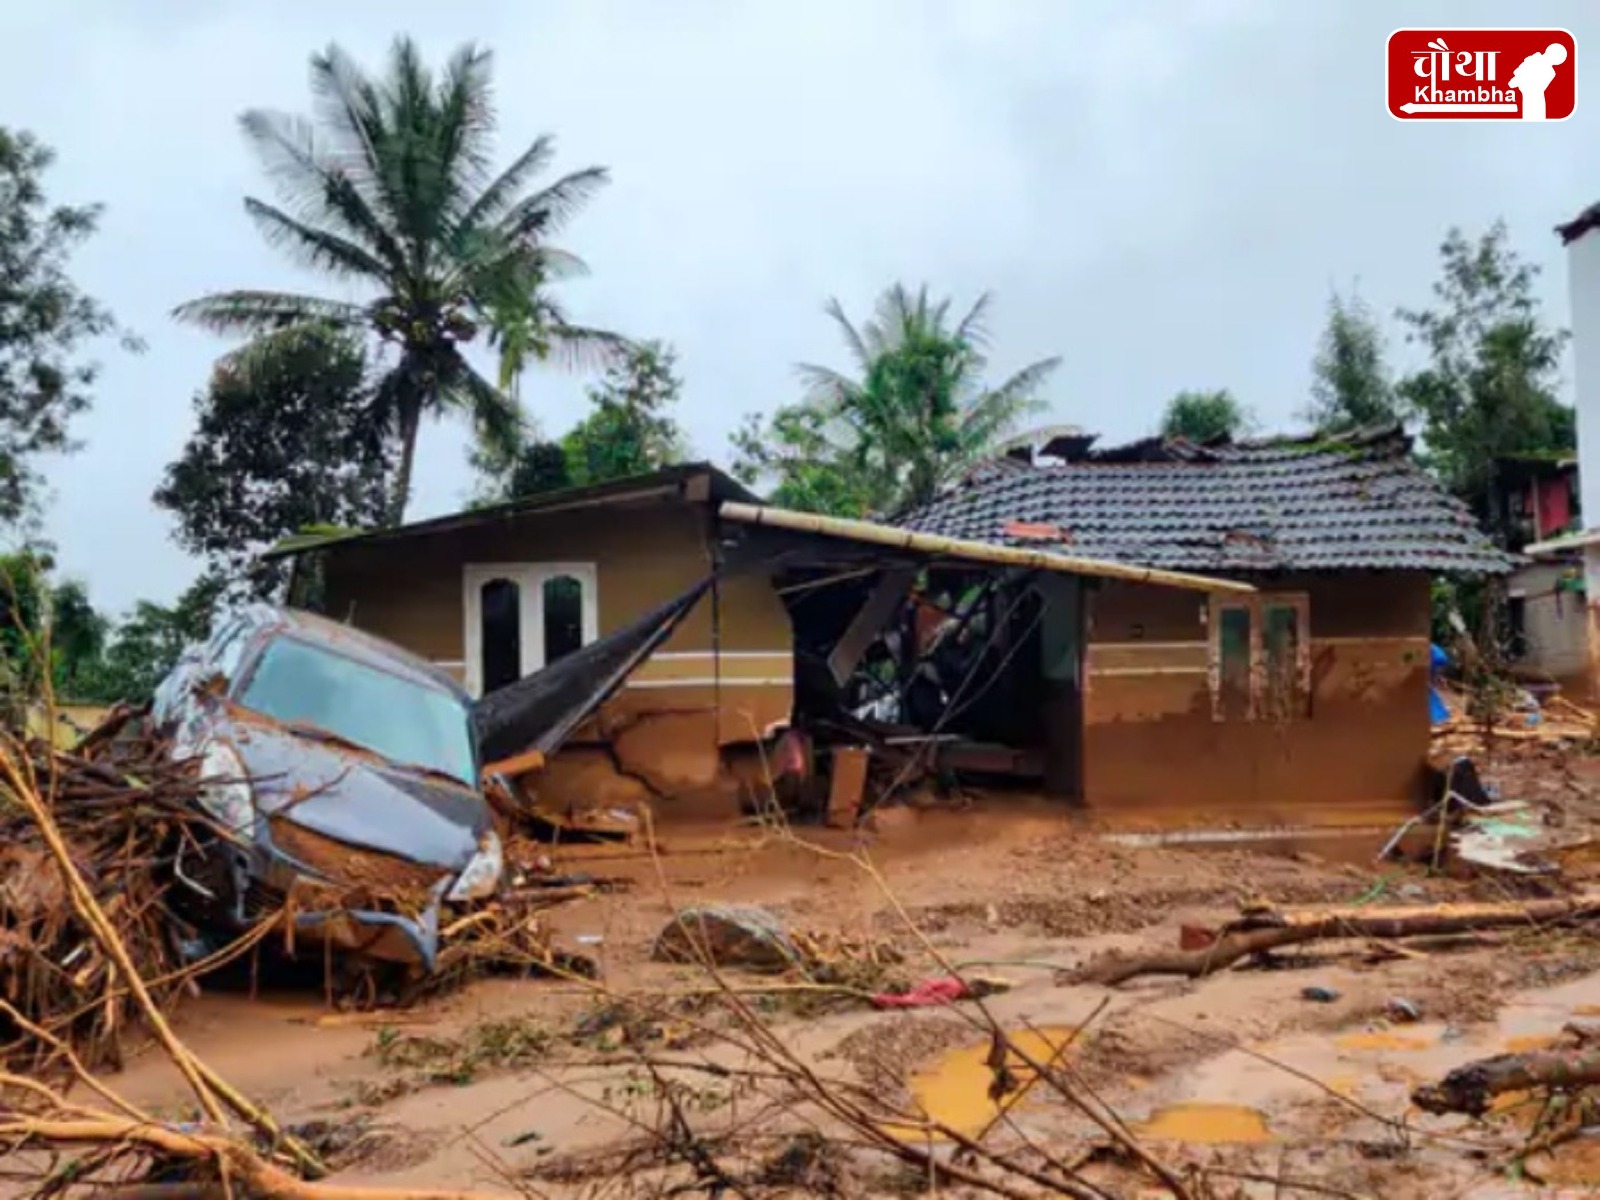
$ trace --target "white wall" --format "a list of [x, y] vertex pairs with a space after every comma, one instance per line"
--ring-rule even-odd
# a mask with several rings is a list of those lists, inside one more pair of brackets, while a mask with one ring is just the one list
[[1600, 526], [1600, 228], [1589, 231], [1567, 247], [1580, 463], [1581, 495], [1584, 527], [1589, 528]]

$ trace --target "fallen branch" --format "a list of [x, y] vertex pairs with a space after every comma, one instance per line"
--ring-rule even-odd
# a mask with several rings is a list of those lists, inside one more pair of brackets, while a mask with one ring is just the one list
[[1548, 1089], [1569, 1091], [1600, 1084], [1600, 1050], [1584, 1050], [1580, 1048], [1501, 1055], [1467, 1064], [1452, 1071], [1436, 1084], [1422, 1086], [1413, 1091], [1412, 1100], [1420, 1108], [1437, 1116], [1456, 1112], [1479, 1117], [1488, 1112], [1495, 1097], [1504, 1093]]
[[[215, 1182], [182, 1183], [169, 1192], [160, 1185], [135, 1185], [131, 1193], [143, 1197], [208, 1197], [247, 1196], [252, 1200], [486, 1200], [487, 1193], [467, 1191], [368, 1187], [305, 1181], [264, 1159], [245, 1144], [219, 1136], [181, 1131], [101, 1114], [73, 1118], [0, 1113], [0, 1138], [13, 1152], [32, 1148], [91, 1147], [141, 1153], [159, 1160], [176, 1159], [214, 1166], [219, 1175]], [[118, 1196], [123, 1190], [113, 1186], [102, 1189], [102, 1195]]]
[[1117, 953], [1104, 955], [1063, 976], [1062, 982], [1116, 985], [1141, 976], [1164, 975], [1199, 978], [1224, 970], [1241, 960], [1289, 946], [1330, 939], [1372, 939], [1391, 940], [1526, 926], [1540, 927], [1600, 916], [1600, 896], [1587, 894], [1576, 898], [1507, 903], [1373, 909], [1332, 909], [1248, 917], [1224, 927], [1214, 942], [1197, 950], [1136, 955]]

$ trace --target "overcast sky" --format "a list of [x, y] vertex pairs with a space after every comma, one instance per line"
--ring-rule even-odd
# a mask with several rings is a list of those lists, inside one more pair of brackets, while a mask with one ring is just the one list
[[[727, 460], [726, 436], [742, 414], [795, 398], [794, 361], [839, 362], [839, 346], [819, 308], [830, 294], [863, 315], [878, 289], [899, 278], [968, 299], [993, 290], [996, 372], [1054, 353], [1065, 361], [1049, 390], [1054, 416], [1121, 439], [1151, 431], [1164, 400], [1181, 388], [1230, 387], [1271, 429], [1294, 428], [1330, 289], [1353, 285], [1381, 313], [1427, 300], [1441, 237], [1452, 223], [1476, 230], [1503, 215], [1520, 250], [1547, 268], [1542, 284], [1553, 318], [1566, 322], [1565, 268], [1551, 227], [1600, 197], [1600, 65], [1600, 10], [1590, 0], [1499, 2], [916, 0], [474, 0], [449, 4], [409, 0], [63, 0], [0, 4], [0, 123], [32, 130], [60, 152], [51, 197], [107, 205], [102, 231], [75, 261], [75, 277], [149, 343], [139, 358], [108, 349], [94, 410], [76, 425], [86, 449], [53, 465], [49, 525], [65, 571], [86, 578], [97, 605], [119, 611], [141, 596], [168, 601], [195, 575], [148, 496], [189, 432], [192, 396], [227, 343], [169, 320], [174, 304], [229, 287], [316, 286], [264, 245], [240, 208], [243, 196], [267, 190], [234, 125], [245, 107], [308, 108], [307, 55], [333, 40], [374, 66], [396, 33], [410, 32], [436, 60], [467, 39], [495, 49], [503, 161], [542, 131], [559, 137], [558, 169], [603, 163], [615, 181], [563, 237], [594, 271], [564, 296], [579, 319], [676, 344], [687, 384], [681, 417], [700, 456]], [[1508, 23], [1573, 30], [1580, 68], [1578, 113], [1563, 124], [1400, 124], [1385, 114], [1383, 44], [1394, 27]], [[470, 484], [462, 430], [424, 428], [414, 516], [459, 508]], [[559, 433], [581, 413], [583, 379], [538, 372], [524, 384], [524, 398], [545, 429]]]

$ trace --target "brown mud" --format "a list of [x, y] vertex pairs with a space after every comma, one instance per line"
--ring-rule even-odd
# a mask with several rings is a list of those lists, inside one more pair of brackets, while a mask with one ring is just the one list
[[[1238, 969], [1199, 981], [1143, 980], [1118, 989], [1058, 985], [1056, 974], [1106, 950], [1175, 946], [1184, 923], [1215, 924], [1252, 902], [1444, 901], [1505, 893], [1500, 883], [1428, 877], [1417, 869], [1267, 850], [1131, 846], [1108, 843], [1044, 804], [980, 804], [970, 810], [885, 813], [866, 834], [803, 831], [814, 847], [762, 830], [668, 826], [661, 856], [607, 846], [558, 849], [561, 869], [632, 878], [632, 891], [587, 897], [551, 912], [564, 940], [594, 954], [610, 991], [685, 994], [707, 984], [693, 969], [650, 961], [650, 944], [675, 909], [692, 903], [760, 903], [792, 928], [893, 940], [908, 956], [883, 982], [908, 982], [942, 972], [919, 939], [924, 935], [944, 962], [1009, 980], [1011, 989], [985, 1002], [989, 1014], [1039, 1060], [1059, 1059], [1158, 1151], [1178, 1163], [1232, 1173], [1330, 1181], [1350, 1194], [1404, 1197], [1529, 1195], [1501, 1164], [1527, 1134], [1508, 1113], [1480, 1123], [1424, 1116], [1409, 1108], [1410, 1089], [1476, 1057], [1549, 1044], [1566, 1024], [1600, 1007], [1600, 937], [1569, 929], [1394, 958], [1311, 946], [1277, 970]], [[629, 1085], [629, 1067], [595, 1060], [616, 1047], [616, 1030], [594, 1033], [595, 994], [576, 982], [489, 980], [404, 1013], [330, 1014], [316, 995], [212, 991], [181, 1009], [181, 1036], [218, 1071], [288, 1122], [365, 1120], [382, 1133], [338, 1172], [348, 1182], [506, 1189], [506, 1176], [638, 1138], [624, 1119], [601, 1110]], [[971, 1135], [1002, 1122], [1025, 1135], [1092, 1147], [1098, 1134], [1019, 1062], [1009, 1064], [1017, 1086], [997, 1100], [991, 1093], [990, 1041], [974, 1007], [880, 1013], [859, 1002], [810, 1006], [770, 998], [751, 1001], [804, 1061]], [[183, 1086], [158, 1054], [136, 1056], [115, 1086], [174, 1119], [185, 1115]], [[1600, 1186], [1600, 1152], [1581, 1138], [1528, 1162], [1550, 1184]], [[661, 1046], [692, 1045], [703, 1060], [734, 1064], [736, 1052], [694, 1032], [694, 1010], [680, 1030], [654, 1030]], [[549, 1053], [504, 1050], [505, 1030], [525, 1032]], [[545, 1195], [579, 1194], [584, 1186], [543, 1180]], [[1405, 998], [1421, 1019], [1396, 1022], [1394, 999]], [[1301, 996], [1311, 984], [1336, 993], [1328, 1004]], [[729, 971], [730, 983], [754, 987], [768, 981]]]

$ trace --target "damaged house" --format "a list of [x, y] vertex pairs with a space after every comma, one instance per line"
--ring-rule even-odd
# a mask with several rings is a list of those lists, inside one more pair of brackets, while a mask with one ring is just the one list
[[[290, 600], [306, 604], [311, 580], [322, 612], [401, 645], [455, 676], [479, 702], [484, 759], [507, 762], [540, 809], [604, 810], [669, 799], [672, 816], [731, 816], [785, 772], [813, 781], [829, 773], [835, 746], [875, 749], [880, 771], [912, 754], [917, 772], [957, 769], [1028, 775], [1026, 764], [1043, 762], [1046, 725], [1021, 737], [1011, 723], [984, 719], [998, 696], [1021, 698], [1045, 653], [1075, 669], [1076, 641], [1038, 638], [1040, 596], [1075, 594], [1080, 573], [1138, 580], [1197, 596], [1216, 588], [1247, 593], [1248, 586], [1156, 570], [1080, 561], [1057, 551], [960, 543], [864, 522], [834, 521], [772, 509], [713, 466], [688, 464], [595, 487], [564, 490], [385, 530], [291, 543], [275, 553], [297, 559]], [[975, 648], [970, 660], [996, 676], [956, 702], [971, 709], [965, 720], [947, 721], [949, 699], [916, 662], [917, 637], [898, 637], [901, 626], [936, 635], [960, 625], [941, 648]], [[857, 714], [881, 706], [885, 693], [906, 694], [908, 711], [896, 727]], [[778, 735], [793, 723], [805, 733], [787, 737], [777, 763]]]
[[1053, 635], [1061, 647], [1059, 679], [1078, 679], [1076, 705], [1059, 707], [1046, 743], [1073, 743], [1077, 776], [1055, 782], [1091, 812], [1102, 816], [1334, 824], [1386, 818], [1421, 799], [1429, 731], [1430, 577], [1505, 572], [1512, 566], [1460, 505], [1414, 464], [1409, 439], [1396, 427], [1335, 436], [1208, 444], [1158, 438], [1098, 451], [1089, 437], [1059, 438], [1045, 449], [1057, 461], [1042, 465], [1028, 453], [989, 466], [960, 489], [898, 522], [906, 529], [1000, 546], [1030, 546], [1116, 563], [1195, 572], [1252, 584], [1255, 594], [1207, 596], [1113, 579], [1062, 585]]
[[397, 642], [455, 674], [476, 698], [485, 759], [514, 761], [524, 800], [542, 813], [657, 804], [662, 815], [728, 818], [774, 790], [795, 811], [839, 816], [917, 787], [1008, 782], [1058, 798], [1067, 810], [1118, 823], [1363, 824], [1409, 813], [1424, 794], [1432, 575], [1507, 571], [1511, 563], [1415, 463], [1401, 431], [1387, 429], [1331, 437], [1209, 444], [1154, 439], [1103, 451], [1075, 432], [984, 465], [936, 503], [887, 525], [769, 508], [717, 469], [700, 463], [285, 551], [314, 554], [323, 611]]

